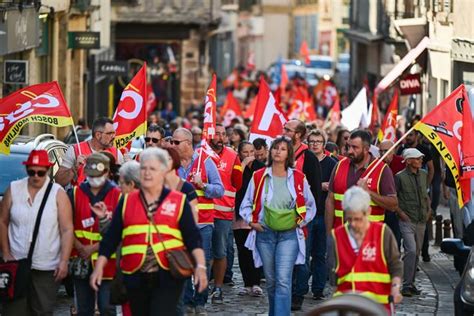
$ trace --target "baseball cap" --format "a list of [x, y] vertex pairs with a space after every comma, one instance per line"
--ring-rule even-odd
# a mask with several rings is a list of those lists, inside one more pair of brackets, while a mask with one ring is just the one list
[[110, 168], [110, 162], [109, 158], [105, 155], [101, 153], [93, 153], [86, 158], [86, 163], [84, 169], [85, 172], [87, 176], [96, 177], [101, 176], [103, 175], [105, 170], [109, 170]]
[[424, 157], [424, 154], [419, 151], [418, 149], [414, 148], [408, 148], [404, 150], [402, 156], [403, 154], [403, 159], [406, 160], [411, 158], [415, 158]]

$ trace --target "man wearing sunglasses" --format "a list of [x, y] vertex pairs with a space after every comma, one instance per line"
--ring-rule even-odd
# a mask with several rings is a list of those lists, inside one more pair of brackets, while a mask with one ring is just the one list
[[[212, 245], [214, 218], [214, 203], [213, 199], [221, 198], [224, 194], [224, 187], [216, 165], [204, 149], [200, 156], [198, 151], [194, 151], [192, 143], [193, 135], [187, 128], [177, 128], [173, 134], [171, 142], [171, 146], [179, 152], [181, 160], [181, 166], [178, 170], [179, 176], [191, 183], [194, 187], [198, 196], [198, 225], [202, 239], [202, 243], [206, 258], [207, 271], [209, 279], [211, 256], [213, 252]], [[186, 311], [194, 314], [204, 314], [208, 295], [208, 288], [200, 293], [194, 290], [191, 281], [187, 280], [185, 286], [184, 304], [186, 305]]]
[[145, 140], [145, 144], [146, 148], [153, 147], [162, 147], [162, 142], [165, 136], [165, 132], [163, 128], [156, 124], [151, 124], [148, 128], [146, 134]]
[[[69, 258], [73, 244], [73, 226], [71, 206], [67, 195], [60, 185], [53, 184], [46, 201], [40, 221], [38, 233], [33, 249], [31, 278], [28, 284], [28, 293], [25, 297], [5, 304], [1, 315], [53, 315], [58, 290], [61, 280], [67, 276]], [[47, 188], [51, 181], [48, 175], [49, 170], [52, 165], [45, 150], [33, 150], [24, 163], [28, 176], [22, 179], [13, 181], [5, 193], [0, 210], [0, 231], [1, 249], [4, 261], [9, 261], [27, 258], [32, 235], [38, 213]]]
[[[95, 303], [95, 292], [89, 285], [89, 276], [97, 259], [100, 239], [102, 239], [101, 235], [106, 229], [121, 196], [120, 191], [108, 178], [110, 167], [110, 159], [102, 153], [92, 153], [86, 160], [84, 169], [87, 180], [76, 186], [74, 186], [70, 193], [74, 214], [74, 248], [71, 256], [72, 260], [71, 265], [81, 269], [72, 269], [78, 313], [80, 315], [94, 315]], [[115, 315], [115, 308], [109, 302], [111, 281], [115, 275], [116, 263], [113, 255], [104, 269], [104, 278], [97, 294], [97, 304], [101, 315]]]
[[55, 177], [56, 182], [65, 187], [69, 185], [76, 185], [82, 183], [86, 178], [84, 171], [84, 166], [86, 158], [94, 152], [108, 151], [114, 155], [117, 164], [121, 165], [124, 161], [122, 153], [115, 148], [114, 145], [115, 132], [112, 119], [106, 117], [102, 117], [94, 120], [92, 127], [92, 138], [93, 139], [76, 144], [69, 147], [63, 159], [60, 167]]

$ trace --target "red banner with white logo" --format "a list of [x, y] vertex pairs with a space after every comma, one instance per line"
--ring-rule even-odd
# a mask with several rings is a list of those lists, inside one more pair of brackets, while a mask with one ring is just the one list
[[381, 128], [379, 131], [378, 138], [380, 142], [385, 141], [389, 141], [396, 142], [396, 130], [397, 124], [398, 106], [399, 94], [398, 89], [395, 89], [394, 95], [385, 115]]
[[307, 92], [298, 90], [295, 94], [289, 113], [288, 118], [291, 119], [297, 119], [303, 121], [315, 121], [317, 118], [313, 103], [311, 98]]
[[268, 142], [282, 134], [284, 124], [288, 121], [284, 115], [280, 106], [276, 104], [275, 99], [270, 89], [263, 76], [260, 76], [259, 91], [257, 97], [257, 103], [251, 128], [250, 129], [250, 141], [252, 141], [256, 138], [265, 138]]
[[2, 99], [0, 103], [0, 153], [10, 154], [10, 146], [15, 138], [19, 135], [23, 127], [30, 123], [41, 123], [57, 127], [61, 127], [71, 125], [75, 125], [58, 83], [52, 82], [34, 85], [15, 92]]
[[135, 138], [145, 134], [147, 129], [146, 125], [147, 119], [146, 105], [148, 100], [147, 87], [146, 62], [141, 69], [140, 69], [131, 81], [125, 88], [122, 93], [121, 97], [113, 118], [116, 134], [114, 142], [117, 149], [128, 147], [132, 140]]
[[461, 85], [429, 113], [419, 122], [415, 125], [415, 129], [421, 132], [433, 145], [437, 149], [444, 160], [448, 169], [450, 170], [455, 180], [459, 206], [461, 207], [471, 199], [470, 178], [474, 173], [474, 152], [472, 144], [472, 139], [474, 139], [472, 114], [471, 113], [470, 106], [464, 85]]
[[226, 100], [220, 111], [220, 115], [223, 121], [223, 125], [226, 127], [230, 125], [232, 120], [237, 117], [241, 117], [242, 113], [241, 108], [238, 102], [233, 95], [233, 94], [230, 90], [227, 94]]
[[207, 140], [208, 139], [213, 139], [215, 134], [216, 122], [216, 100], [217, 102], [216, 93], [216, 76], [217, 75], [213, 74], [211, 82], [207, 90], [205, 100], [204, 116], [203, 125], [203, 131], [202, 138]]

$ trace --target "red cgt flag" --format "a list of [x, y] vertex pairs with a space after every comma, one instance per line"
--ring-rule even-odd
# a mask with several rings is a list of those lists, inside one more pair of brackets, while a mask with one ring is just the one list
[[217, 75], [213, 74], [211, 82], [207, 90], [205, 100], [204, 116], [203, 125], [203, 130], [202, 139], [213, 139], [215, 134], [216, 124], [216, 100], [217, 102], [216, 93], [216, 76]]
[[385, 141], [389, 141], [396, 142], [396, 130], [398, 110], [399, 93], [398, 89], [396, 89], [393, 96], [392, 100], [386, 113], [380, 130], [377, 136], [380, 142]]
[[299, 91], [296, 91], [288, 117], [291, 119], [296, 119], [304, 121], [316, 121], [317, 117], [312, 101], [311, 96], [310, 97], [306, 91], [297, 90]]
[[146, 107], [148, 98], [147, 89], [146, 62], [141, 69], [137, 73], [131, 81], [125, 88], [122, 93], [121, 97], [113, 118], [116, 134], [114, 142], [115, 142], [115, 147], [119, 149], [125, 147], [129, 147], [133, 139], [145, 134], [147, 129], [146, 122], [147, 124]]
[[276, 104], [275, 99], [270, 89], [263, 76], [260, 76], [259, 91], [257, 97], [257, 102], [254, 117], [250, 131], [250, 142], [257, 138], [264, 138], [268, 143], [278, 136], [282, 134], [284, 124], [288, 121], [278, 104]]
[[57, 127], [61, 127], [71, 125], [75, 125], [58, 83], [52, 82], [34, 85], [15, 92], [0, 100], [0, 153], [10, 154], [10, 146], [15, 138], [19, 135], [23, 127], [30, 123], [41, 123]]
[[468, 99], [464, 85], [461, 85], [437, 106], [417, 123], [414, 128], [422, 133], [433, 145], [438, 150], [446, 165], [450, 170], [455, 180], [459, 206], [461, 207], [471, 199], [470, 177], [473, 176], [472, 168], [474, 165], [473, 157], [472, 140], [474, 136], [472, 126], [473, 122]]
[[232, 120], [234, 118], [242, 116], [242, 113], [241, 108], [238, 102], [233, 95], [233, 94], [230, 90], [227, 94], [226, 100], [222, 108], [221, 109], [220, 114], [223, 119], [223, 125], [226, 127], [230, 125]]

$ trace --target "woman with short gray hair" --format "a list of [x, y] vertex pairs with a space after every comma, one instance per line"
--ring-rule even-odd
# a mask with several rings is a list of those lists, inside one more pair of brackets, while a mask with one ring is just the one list
[[132, 160], [125, 163], [120, 167], [119, 172], [119, 184], [122, 194], [127, 194], [136, 189], [140, 189], [140, 164], [136, 161]]
[[169, 154], [161, 148], [148, 148], [143, 151], [140, 157], [140, 177], [141, 189], [133, 191], [122, 198], [117, 207], [118, 216], [113, 216], [110, 226], [100, 244], [99, 255], [94, 271], [90, 278], [90, 284], [96, 291], [102, 280], [104, 267], [111, 256], [122, 242], [120, 263], [132, 315], [174, 315], [183, 288], [184, 280], [176, 277], [170, 273], [171, 264], [168, 259], [167, 254], [169, 250], [187, 250], [194, 258], [196, 264], [194, 272], [195, 289], [201, 293], [208, 285], [204, 254], [200, 233], [195, 223], [190, 205], [183, 193], [164, 187], [165, 176], [169, 169]]

